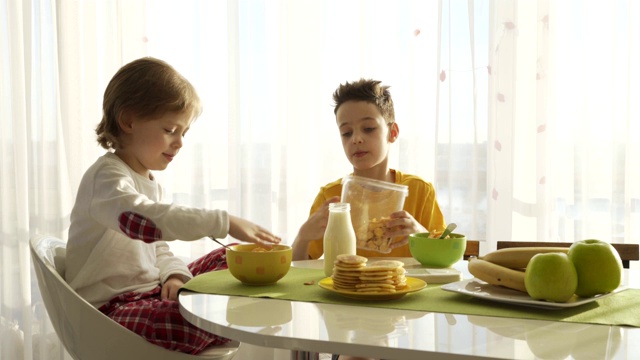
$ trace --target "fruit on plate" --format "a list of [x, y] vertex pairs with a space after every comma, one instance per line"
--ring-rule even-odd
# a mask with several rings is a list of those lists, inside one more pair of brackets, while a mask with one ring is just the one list
[[573, 296], [578, 286], [578, 275], [572, 262], [567, 254], [557, 252], [555, 253], [541, 253], [533, 256], [526, 267], [525, 276], [525, 285], [527, 293], [534, 299], [555, 302], [566, 302]]
[[499, 265], [490, 262], [479, 258], [471, 257], [468, 262], [468, 269], [471, 274], [477, 278], [490, 284], [498, 286], [502, 286], [527, 293], [525, 286], [525, 272], [517, 269], [512, 269]]
[[480, 258], [487, 261], [503, 266], [514, 269], [522, 268], [522, 269], [526, 268], [528, 263], [533, 256], [540, 253], [559, 252], [567, 253], [569, 248], [563, 247], [511, 247], [501, 249], [488, 253]]
[[600, 294], [608, 293], [619, 287], [622, 281], [623, 268], [621, 259], [616, 249], [610, 243], [595, 239], [589, 239], [573, 243], [569, 249], [568, 255], [575, 267], [578, 277], [578, 285], [575, 292], [578, 296], [585, 297], [591, 297]]

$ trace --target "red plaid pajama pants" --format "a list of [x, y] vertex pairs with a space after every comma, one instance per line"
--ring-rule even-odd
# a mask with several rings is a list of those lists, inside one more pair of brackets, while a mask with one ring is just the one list
[[[196, 354], [211, 345], [221, 345], [227, 343], [229, 339], [217, 336], [196, 327], [184, 319], [180, 313], [178, 301], [166, 300], [161, 300], [161, 285], [152, 290], [144, 293], [129, 292], [115, 297], [99, 308], [100, 311], [123, 326], [140, 335], [148, 341], [168, 349], [192, 354]], [[226, 253], [224, 248], [219, 248], [196, 260], [187, 266], [194, 276], [211, 271], [227, 269]]]

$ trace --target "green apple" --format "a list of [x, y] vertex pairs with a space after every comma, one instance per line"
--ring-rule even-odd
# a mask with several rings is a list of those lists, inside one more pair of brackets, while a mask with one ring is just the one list
[[589, 239], [573, 243], [569, 249], [568, 255], [575, 267], [578, 274], [578, 286], [576, 290], [577, 295], [583, 297], [591, 297], [600, 294], [608, 293], [614, 290], [620, 286], [622, 280], [623, 268], [621, 259], [616, 249], [610, 243], [595, 239]]
[[532, 257], [527, 266], [525, 272], [525, 287], [529, 295], [534, 299], [555, 302], [566, 302], [573, 296], [578, 285], [578, 276], [575, 268], [568, 256], [564, 253], [559, 253], [551, 252], [549, 253], [539, 253]]

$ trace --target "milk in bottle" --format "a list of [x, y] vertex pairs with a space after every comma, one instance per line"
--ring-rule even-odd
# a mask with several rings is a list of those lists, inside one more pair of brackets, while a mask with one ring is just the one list
[[356, 255], [356, 236], [352, 225], [350, 213], [350, 203], [331, 203], [329, 206], [329, 216], [327, 225], [324, 236], [324, 269], [326, 276], [331, 276], [333, 271], [334, 262], [337, 256], [343, 254], [347, 254]]

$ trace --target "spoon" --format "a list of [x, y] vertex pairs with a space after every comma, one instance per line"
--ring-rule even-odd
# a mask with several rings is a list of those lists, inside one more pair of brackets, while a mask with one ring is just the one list
[[231, 249], [231, 247], [227, 245], [224, 244], [213, 237], [211, 236], [208, 237], [211, 239], [215, 242], [227, 249]]
[[446, 228], [442, 235], [441, 234], [440, 239], [443, 239], [451, 233], [457, 226], [455, 223], [450, 223]]

